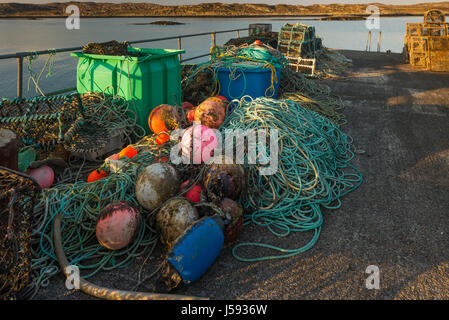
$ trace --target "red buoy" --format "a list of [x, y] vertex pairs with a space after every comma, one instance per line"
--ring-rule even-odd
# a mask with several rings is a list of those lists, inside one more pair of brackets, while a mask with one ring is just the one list
[[141, 222], [141, 216], [139, 212], [125, 202], [121, 201], [116, 201], [106, 206], [101, 212], [96, 227], [96, 235], [98, 240], [101, 245], [111, 250], [119, 250], [129, 245], [134, 240], [138, 233]]
[[[201, 201], [201, 197], [202, 187], [199, 183], [195, 183], [184, 195], [184, 197], [194, 203], [198, 203]], [[190, 184], [190, 180], [187, 180], [180, 185], [180, 192], [181, 192]]]
[[236, 202], [228, 198], [224, 198], [221, 203], [220, 208], [224, 213], [228, 213], [231, 218], [231, 222], [225, 226], [224, 235], [225, 233], [225, 242], [227, 243], [235, 241], [241, 233], [243, 229], [243, 224], [244, 220], [243, 215], [243, 210], [241, 206]]

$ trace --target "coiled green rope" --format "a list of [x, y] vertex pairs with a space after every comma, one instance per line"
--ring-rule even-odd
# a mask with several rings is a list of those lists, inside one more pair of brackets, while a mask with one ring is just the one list
[[[259, 226], [266, 227], [276, 236], [285, 237], [292, 232], [314, 231], [312, 238], [306, 245], [292, 249], [286, 249], [262, 243], [240, 243], [233, 248], [233, 254], [236, 259], [249, 262], [290, 257], [301, 253], [311, 248], [318, 239], [323, 221], [322, 208], [335, 209], [341, 206], [340, 198], [358, 187], [362, 181], [362, 174], [348, 162], [355, 156], [351, 150], [351, 138], [340, 131], [334, 123], [312, 111], [307, 110], [294, 101], [259, 98], [253, 100], [248, 97], [243, 97], [235, 108], [222, 127], [226, 129], [256, 130], [264, 129], [269, 138], [271, 129], [277, 129], [279, 138], [278, 143], [279, 149], [278, 170], [273, 176], [259, 176], [259, 170], [265, 166], [260, 164], [249, 165], [248, 192], [242, 204], [253, 213], [245, 215], [245, 224], [253, 223]], [[281, 254], [256, 257], [242, 257], [238, 252], [241, 247], [256, 246], [276, 250]]]

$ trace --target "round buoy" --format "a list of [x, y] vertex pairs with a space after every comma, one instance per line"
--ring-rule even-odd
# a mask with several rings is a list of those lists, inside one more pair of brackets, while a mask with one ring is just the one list
[[225, 97], [219, 96], [215, 96], [217, 97], [211, 97], [205, 100], [206, 101], [212, 101], [216, 102], [226, 110], [226, 107], [228, 103], [228, 101]]
[[197, 211], [186, 199], [172, 199], [163, 205], [156, 216], [156, 227], [160, 233], [161, 242], [170, 248], [178, 237], [192, 224], [199, 218]]
[[135, 238], [138, 234], [141, 222], [141, 216], [139, 212], [125, 202], [121, 201], [117, 201], [109, 204], [102, 210], [96, 225], [96, 235], [100, 244], [106, 248], [112, 250], [119, 250], [129, 245]]
[[148, 120], [149, 127], [152, 132], [156, 134], [163, 132], [169, 132], [178, 128], [180, 122], [179, 115], [175, 107], [165, 104], [163, 104], [156, 107], [151, 113]]
[[48, 188], [53, 184], [55, 175], [53, 170], [51, 167], [47, 166], [43, 166], [35, 169], [31, 169], [28, 173], [29, 176], [33, 177], [42, 189]]
[[243, 224], [244, 220], [243, 215], [243, 210], [240, 204], [228, 198], [224, 198], [220, 205], [220, 209], [225, 213], [229, 214], [231, 218], [231, 222], [225, 226], [224, 235], [225, 233], [225, 242], [229, 243], [234, 241], [238, 238], [241, 233], [243, 229]]
[[186, 116], [187, 120], [189, 123], [193, 123], [195, 114], [195, 109], [193, 109], [189, 111], [188, 112]]
[[244, 188], [245, 184], [244, 180], [245, 176], [243, 166], [236, 164], [226, 164], [224, 156], [221, 158], [221, 164], [212, 162], [212, 164], [207, 167], [203, 179], [203, 184], [208, 198], [215, 203], [220, 203], [223, 198], [229, 198], [233, 200], [237, 200]]
[[195, 125], [188, 128], [184, 133], [181, 141], [181, 145], [182, 155], [188, 159], [192, 159], [194, 164], [199, 164], [208, 161], [212, 156], [213, 151], [218, 145], [218, 140], [213, 130], [206, 126], [202, 125]]
[[145, 168], [138, 176], [135, 189], [136, 197], [141, 206], [150, 211], [154, 209], [173, 196], [179, 189], [179, 180], [175, 169], [166, 163], [153, 163]]
[[260, 46], [264, 44], [259, 40], [257, 40], [252, 43], [255, 45], [257, 45]]
[[207, 100], [202, 103], [195, 109], [194, 120], [200, 122], [201, 124], [213, 129], [218, 129], [225, 119], [225, 111], [222, 105], [215, 101]]
[[132, 158], [139, 153], [137, 151], [134, 147], [130, 146], [128, 146], [126, 147], [120, 151], [119, 156], [119, 158], [125, 157], [125, 156], [131, 159]]
[[95, 169], [97, 170], [92, 171], [88, 177], [87, 182], [91, 183], [101, 179], [107, 177], [107, 173], [103, 170], [99, 170]]
[[188, 111], [194, 109], [194, 105], [191, 103], [186, 101], [182, 103], [182, 106], [183, 110]]
[[[201, 201], [201, 195], [202, 189], [201, 184], [197, 183], [196, 182], [184, 195], [184, 197], [194, 203], [197, 203]], [[190, 184], [190, 180], [186, 180], [188, 181], [183, 182], [180, 187], [180, 192], [181, 192]]]

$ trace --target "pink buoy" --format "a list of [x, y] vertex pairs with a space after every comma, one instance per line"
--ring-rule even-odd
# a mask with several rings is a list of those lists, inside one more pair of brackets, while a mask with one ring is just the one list
[[30, 170], [28, 173], [29, 176], [33, 177], [40, 186], [43, 189], [51, 187], [54, 181], [54, 172], [52, 168], [48, 166], [42, 166], [42, 167]]
[[208, 161], [212, 157], [214, 149], [218, 147], [218, 140], [216, 135], [214, 131], [208, 127], [203, 125], [195, 125], [188, 128], [185, 132], [182, 138], [181, 144], [182, 148], [182, 156], [192, 160], [194, 164], [199, 164]]
[[116, 201], [106, 206], [101, 212], [96, 227], [96, 235], [98, 240], [101, 245], [111, 250], [119, 250], [129, 245], [137, 235], [141, 224], [141, 216], [139, 212], [125, 202], [121, 201]]

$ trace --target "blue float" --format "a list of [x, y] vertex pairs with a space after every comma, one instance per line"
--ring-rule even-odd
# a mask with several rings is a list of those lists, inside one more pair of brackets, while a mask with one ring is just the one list
[[202, 276], [213, 263], [220, 253], [224, 242], [223, 225], [222, 219], [216, 216], [214, 217], [206, 217], [197, 221], [185, 231], [183, 235], [178, 238], [168, 255], [168, 261], [173, 265], [180, 275], [183, 281], [186, 286], [190, 285]]

